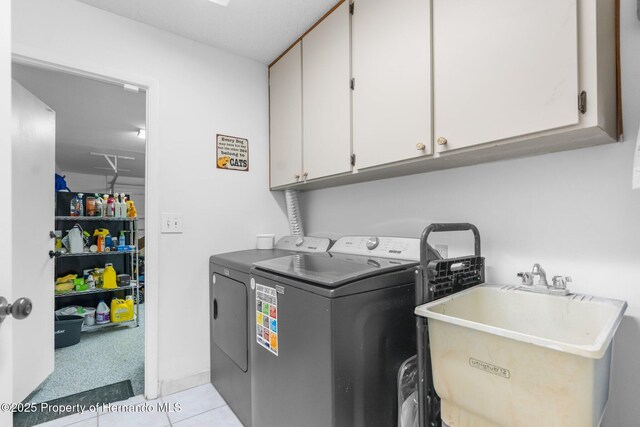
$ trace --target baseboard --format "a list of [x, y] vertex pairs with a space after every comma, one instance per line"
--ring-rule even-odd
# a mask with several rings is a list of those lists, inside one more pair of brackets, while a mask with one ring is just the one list
[[210, 371], [206, 371], [181, 378], [161, 381], [160, 388], [160, 396], [165, 396], [201, 385], [210, 383]]

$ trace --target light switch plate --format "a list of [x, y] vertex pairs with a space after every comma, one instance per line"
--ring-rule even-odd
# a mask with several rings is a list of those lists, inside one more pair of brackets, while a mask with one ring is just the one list
[[165, 234], [170, 233], [183, 233], [183, 213], [161, 213], [161, 233]]

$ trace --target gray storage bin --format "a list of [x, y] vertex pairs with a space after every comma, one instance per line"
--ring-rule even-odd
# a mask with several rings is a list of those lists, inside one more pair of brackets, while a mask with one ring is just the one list
[[83, 316], [73, 315], [56, 315], [54, 323], [55, 345], [56, 349], [77, 344], [80, 340], [81, 336], [81, 328], [84, 320]]

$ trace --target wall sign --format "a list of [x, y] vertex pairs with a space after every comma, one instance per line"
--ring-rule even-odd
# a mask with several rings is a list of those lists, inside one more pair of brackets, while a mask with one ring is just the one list
[[248, 139], [218, 134], [216, 143], [217, 159], [217, 169], [224, 169], [244, 171], [249, 171]]

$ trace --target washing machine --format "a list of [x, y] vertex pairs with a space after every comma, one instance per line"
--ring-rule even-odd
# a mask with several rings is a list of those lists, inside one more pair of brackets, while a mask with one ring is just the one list
[[[254, 427], [355, 427], [392, 426], [397, 424], [397, 372], [401, 363], [416, 352], [414, 307], [415, 303], [415, 277], [420, 255], [420, 240], [411, 238], [349, 236], [338, 239], [328, 254], [294, 254], [255, 263], [251, 271], [251, 299], [253, 305], [250, 330], [252, 335], [252, 418]], [[430, 250], [431, 257], [437, 258], [435, 251]]]
[[211, 348], [211, 382], [245, 426], [251, 426], [251, 366], [250, 345], [252, 336], [249, 332], [250, 319], [249, 302], [249, 271], [253, 263], [296, 253], [310, 253], [327, 252], [332, 242], [329, 238], [289, 236], [285, 236], [277, 242], [274, 249], [255, 249], [219, 254], [210, 257], [209, 269], [210, 287], [210, 326]]

